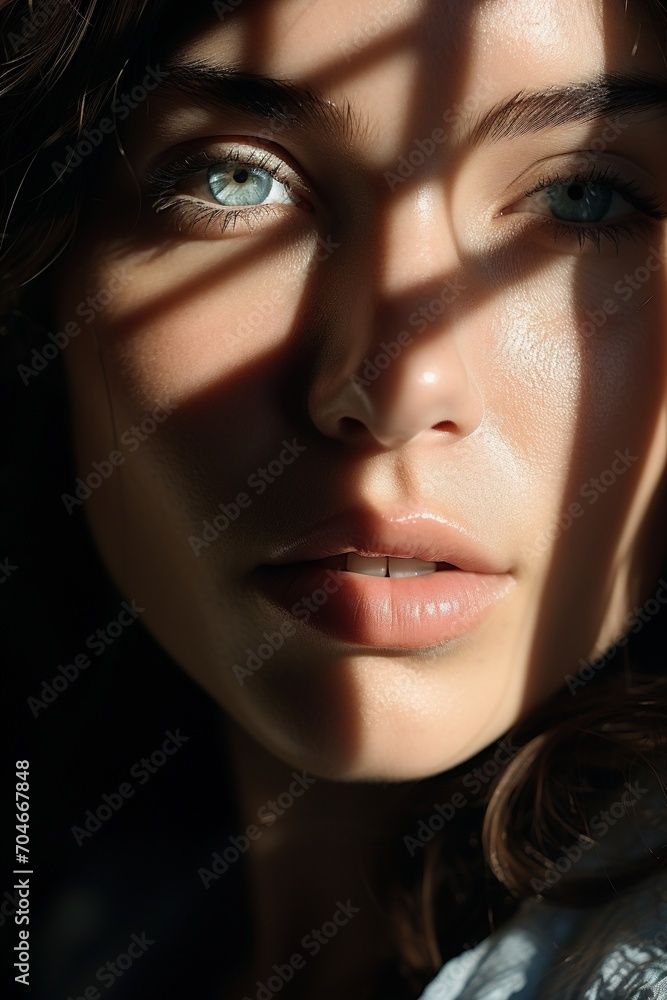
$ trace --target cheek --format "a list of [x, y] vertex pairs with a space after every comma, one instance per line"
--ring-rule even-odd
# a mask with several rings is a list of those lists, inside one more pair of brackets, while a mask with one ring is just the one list
[[[163, 487], [167, 481], [196, 516], [208, 511], [212, 499], [230, 495], [256, 465], [275, 450], [277, 412], [275, 376], [295, 334], [298, 312], [313, 267], [313, 252], [305, 240], [300, 244], [244, 247], [244, 240], [235, 240], [233, 249], [222, 241], [198, 242], [153, 260], [136, 255], [125, 259], [123, 271], [128, 277], [120, 291], [71, 344], [67, 356], [80, 470], [119, 447], [157, 403], [166, 403], [178, 414], [153, 436], [148, 447], [125, 449], [124, 478], [143, 475], [144, 466], [160, 465], [160, 475], [148, 482], [149, 488]], [[95, 267], [72, 266], [71, 273], [77, 277], [64, 290], [58, 307], [62, 318], [72, 315], [82, 295], [91, 295], [109, 282], [115, 256], [111, 247]]]
[[[283, 430], [285, 393], [276, 388], [276, 374], [285, 368], [283, 353], [292, 348], [300, 304], [317, 263], [317, 248], [305, 240], [299, 246], [259, 247], [256, 241], [250, 256], [239, 239], [234, 247], [196, 243], [153, 260], [135, 255], [122, 260], [130, 279], [70, 344], [66, 353], [79, 477], [83, 478], [113, 453], [119, 453], [123, 463], [85, 500], [85, 510], [104, 561], [121, 590], [147, 608], [143, 621], [166, 651], [200, 679], [209, 672], [217, 694], [220, 683], [220, 651], [252, 643], [253, 614], [237, 595], [230, 567], [247, 560], [248, 539], [236, 531], [225, 532], [209, 554], [194, 551], [189, 537], [202, 535], [202, 522], [219, 514], [218, 504], [229, 504], [246, 485], [249, 475], [278, 456]], [[118, 255], [109, 247], [71, 262], [58, 305], [60, 321], [75, 314], [78, 304], [107, 285]], [[147, 422], [158, 403], [166, 404], [169, 416], [151, 429]], [[228, 676], [233, 698], [239, 696], [239, 684]], [[250, 518], [264, 508], [255, 496]]]
[[581, 491], [592, 477], [603, 475], [616, 462], [618, 450], [640, 456], [635, 471], [618, 485], [618, 505], [627, 505], [628, 492], [636, 488], [640, 470], [649, 463], [665, 464], [660, 444], [667, 392], [665, 349], [667, 322], [663, 276], [653, 276], [632, 302], [624, 302], [618, 293], [618, 277], [624, 263], [613, 260], [607, 266], [564, 263], [536, 280], [528, 281], [505, 296], [487, 323], [492, 331], [488, 356], [477, 361], [488, 374], [486, 405], [515, 454], [520, 455], [527, 469], [527, 499], [531, 497], [538, 517], [557, 514], [573, 499], [581, 500]]
[[[156, 388], [187, 399], [230, 377], [247, 363], [260, 359], [279, 344], [291, 328], [308, 272], [308, 249], [254, 243], [251, 247], [237, 239], [200, 241], [160, 254], [126, 256], [122, 269], [126, 279], [122, 293], [115, 296], [92, 324], [114, 396], [150, 399]], [[97, 254], [94, 267], [72, 269], [79, 276], [75, 288], [72, 282], [59, 302], [60, 313], [69, 315], [82, 290], [105, 288], [113, 271], [114, 247]], [[96, 350], [75, 359], [78, 366], [87, 365], [91, 376], [100, 358]]]
[[[632, 259], [611, 262], [591, 275], [584, 261], [575, 277], [526, 282], [506, 298], [491, 320], [493, 330], [488, 405], [513, 452], [523, 457], [526, 476], [521, 489], [523, 516], [519, 548], [520, 575], [531, 584], [543, 642], [538, 662], [548, 663], [556, 635], [559, 654], [553, 676], [560, 681], [570, 645], [575, 658], [599, 642], [603, 649], [617, 635], [629, 605], [644, 598], [659, 572], [663, 550], [664, 524], [660, 506], [667, 460], [667, 367], [665, 353], [667, 331], [664, 274], [656, 272], [630, 301], [623, 296], [619, 276], [645, 264], [635, 249]], [[564, 299], [563, 288], [572, 290]]]

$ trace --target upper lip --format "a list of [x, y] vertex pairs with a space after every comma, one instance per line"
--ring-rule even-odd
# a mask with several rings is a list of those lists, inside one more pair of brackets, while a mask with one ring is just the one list
[[282, 565], [307, 561], [315, 561], [350, 552], [369, 557], [384, 556], [402, 558], [415, 558], [430, 562], [446, 562], [463, 571], [493, 574], [507, 572], [498, 557], [487, 550], [465, 528], [453, 521], [426, 511], [398, 512], [387, 512], [352, 510], [335, 515], [316, 524], [298, 539], [277, 548], [266, 561], [266, 565]]

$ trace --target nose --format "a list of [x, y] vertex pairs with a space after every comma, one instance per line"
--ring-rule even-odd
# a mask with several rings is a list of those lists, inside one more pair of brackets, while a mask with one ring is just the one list
[[479, 425], [484, 412], [466, 344], [471, 324], [463, 320], [467, 282], [458, 260], [444, 192], [426, 184], [388, 197], [380, 212], [371, 251], [356, 278], [345, 309], [335, 309], [336, 320], [319, 360], [319, 373], [312, 381], [309, 396], [309, 413], [316, 427], [328, 437], [351, 444], [395, 449], [420, 436], [445, 435], [450, 442], [471, 434]]

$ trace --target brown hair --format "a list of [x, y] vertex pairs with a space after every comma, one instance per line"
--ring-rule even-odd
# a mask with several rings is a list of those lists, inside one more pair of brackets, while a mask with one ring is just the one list
[[[493, 748], [447, 775], [432, 778], [406, 790], [382, 854], [383, 870], [378, 885], [395, 941], [396, 961], [408, 997], [419, 995], [444, 961], [479, 940], [512, 913], [521, 899], [541, 894], [579, 905], [604, 898], [663, 862], [660, 856], [649, 852], [609, 878], [604, 874], [558, 878], [550, 887], [544, 873], [554, 871], [563, 846], [592, 835], [588, 824], [592, 813], [638, 772], [667, 775], [667, 688], [658, 643], [663, 627], [657, 622], [578, 691], [563, 690], [506, 737], [517, 749], [495, 778], [420, 850], [409, 854], [404, 836], [433, 811], [434, 803], [450, 802], [474, 766], [488, 758]], [[3, 130], [0, 172], [2, 179], [2, 302], [6, 312], [26, 307], [21, 287], [55, 260], [75, 232], [81, 195], [96, 156], [89, 157], [86, 168], [58, 178], [52, 163], [65, 161], [68, 148], [105, 113], [123, 72], [130, 82], [134, 66], [140, 70], [169, 15], [181, 16], [173, 0], [42, 0], [0, 0], [0, 32], [6, 56], [0, 84]], [[662, 0], [654, 0], [653, 8], [667, 16]]]
[[3, 140], [0, 155], [0, 176], [2, 180], [2, 240], [0, 254], [0, 303], [4, 306], [18, 300], [17, 289], [43, 271], [62, 251], [75, 232], [81, 195], [98, 156], [89, 156], [85, 169], [61, 174], [56, 164], [66, 164], [80, 137], [108, 112], [123, 75], [131, 87], [133, 71], [161, 31], [159, 17], [168, 18], [175, 0], [40, 0], [0, 0], [0, 40], [5, 51], [0, 81], [0, 104], [2, 108]]
[[[663, 676], [664, 621], [654, 621], [631, 653], [619, 650], [576, 689], [566, 687], [491, 747], [449, 774], [436, 776], [407, 791], [382, 857], [376, 881], [391, 926], [403, 975], [412, 990], [405, 996], [418, 996], [444, 962], [483, 939], [515, 913], [521, 900], [542, 897], [564, 905], [587, 906], [609, 902], [620, 891], [661, 870], [667, 862], [667, 677]], [[639, 805], [624, 806], [633, 838], [633, 853], [619, 855], [613, 836], [607, 845], [597, 837], [593, 818], [637, 784], [650, 791]], [[496, 757], [498, 746], [511, 758], [484, 784], [467, 780]], [[582, 843], [604, 849], [596, 867], [579, 863], [561, 865], [564, 854], [583, 857]], [[647, 824], [657, 825], [658, 843], [649, 843]], [[415, 838], [421, 821], [423, 849], [415, 849]], [[630, 665], [631, 657], [642, 667], [635, 673]], [[477, 796], [469, 794], [473, 786], [481, 786]]]

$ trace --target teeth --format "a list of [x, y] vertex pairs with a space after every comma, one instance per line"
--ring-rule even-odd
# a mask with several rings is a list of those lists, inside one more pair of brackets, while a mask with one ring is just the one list
[[438, 565], [434, 562], [429, 562], [413, 558], [379, 557], [366, 558], [354, 553], [347, 553], [346, 571], [377, 577], [383, 577], [402, 578], [426, 575], [436, 572]]
[[416, 558], [406, 559], [389, 557], [388, 560], [389, 577], [400, 578], [428, 575], [437, 571], [437, 564], [434, 562], [427, 562]]
[[347, 571], [353, 572], [376, 577], [384, 577], [388, 576], [387, 557], [382, 557], [368, 558], [360, 556], [355, 553], [348, 553], [346, 567]]

